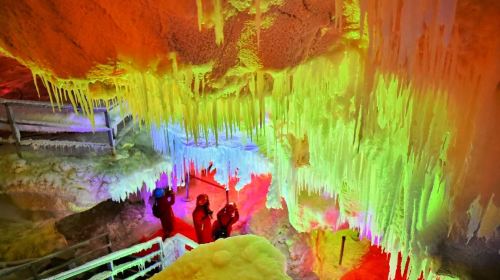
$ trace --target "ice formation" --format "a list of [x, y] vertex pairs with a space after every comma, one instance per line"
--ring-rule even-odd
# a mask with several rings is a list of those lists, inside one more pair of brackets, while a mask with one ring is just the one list
[[208, 167], [211, 162], [217, 170], [214, 179], [219, 183], [228, 187], [230, 179], [235, 177], [239, 179], [234, 187], [239, 190], [251, 182], [251, 176], [268, 173], [271, 171], [270, 162], [258, 152], [258, 147], [247, 139], [243, 133], [235, 131], [231, 137], [220, 135], [217, 140], [211, 132], [206, 138], [198, 139], [197, 143], [191, 138], [187, 136], [184, 129], [178, 125], [162, 126], [158, 128], [153, 125], [151, 132], [155, 149], [167, 155], [169, 155], [173, 166], [173, 172], [177, 178], [182, 178], [183, 174], [188, 173], [193, 162], [196, 172]]
[[281, 252], [270, 244], [265, 238], [253, 235], [243, 235], [241, 236], [236, 236], [226, 239], [220, 239], [215, 242], [201, 245], [195, 249], [183, 255], [176, 262], [159, 273], [154, 275], [151, 279], [155, 280], [168, 279], [200, 279], [198, 278], [210, 279], [290, 279], [285, 272], [286, 263], [284, 257]]
[[169, 160], [164, 156], [159, 155], [153, 150], [149, 139], [140, 133], [133, 133], [122, 140], [123, 144], [118, 147], [116, 156], [105, 154], [98, 157], [86, 156], [55, 156], [49, 157], [28, 152], [24, 153], [24, 159], [19, 159], [14, 155], [0, 157], [0, 167], [6, 172], [0, 172], [0, 192], [14, 197], [18, 196], [20, 201], [23, 201], [22, 197], [38, 197], [37, 201], [19, 202], [33, 210], [46, 210], [66, 212], [79, 212], [94, 206], [101, 201], [111, 198], [116, 201], [125, 200], [129, 195], [138, 191], [145, 184], [146, 188], [150, 190], [154, 189], [156, 182], [162, 173], [171, 171], [172, 167]]
[[[288, 105], [299, 110], [287, 113], [287, 118], [297, 120], [293, 125], [284, 125], [285, 121], [272, 123], [281, 126], [272, 132], [266, 131], [266, 153], [274, 161], [273, 188], [280, 189], [277, 193], [287, 201], [291, 224], [302, 230], [308, 230], [309, 221], [300, 214], [299, 194], [301, 190], [334, 196], [338, 199], [340, 214], [337, 223], [348, 222], [351, 227], [359, 228], [362, 236], [367, 236], [375, 242], [382, 235], [382, 246], [392, 253], [404, 248], [405, 258], [408, 253], [417, 254], [419, 249], [412, 244], [430, 233], [426, 230], [436, 221], [448, 216], [449, 205], [446, 180], [443, 174], [443, 165], [446, 161], [447, 150], [453, 131], [449, 123], [445, 98], [442, 93], [432, 92], [419, 96], [412, 96], [412, 87], [403, 85], [395, 77], [379, 75], [375, 82], [372, 102], [367, 106], [354, 106], [359, 102], [356, 87], [360, 86], [351, 77], [356, 76], [358, 56], [356, 52], [346, 52], [336, 64], [324, 59], [315, 59], [296, 68], [296, 75], [309, 83], [294, 78]], [[293, 157], [295, 146], [276, 145], [276, 140], [284, 142], [289, 134], [297, 136], [308, 135], [308, 163], [298, 167]], [[326, 121], [329, 115], [333, 115], [333, 120]]]
[[[172, 153], [176, 174], [184, 173], [185, 160], [193, 160], [198, 168], [207, 166], [209, 161], [216, 161], [217, 181], [226, 183], [237, 167], [241, 173], [240, 189], [251, 174], [271, 170], [274, 177], [268, 199], [268, 207], [281, 207], [281, 198], [286, 199], [291, 225], [302, 231], [309, 231], [313, 214], [304, 217], [301, 205], [301, 192], [334, 199], [338, 202], [339, 212], [333, 226], [347, 222], [353, 228], [391, 253], [391, 277], [395, 274], [397, 252], [401, 251], [403, 259], [412, 255], [411, 279], [417, 279], [422, 270], [428, 279], [436, 274], [428, 255], [433, 248], [432, 236], [469, 235], [492, 236], [498, 217], [498, 198], [492, 195], [498, 188], [498, 136], [493, 134], [498, 113], [499, 33], [498, 1], [451, 0], [351, 1], [316, 1], [244, 1], [198, 0], [194, 3], [169, 3], [165, 9], [181, 16], [164, 20], [161, 15], [148, 17], [143, 31], [126, 23], [139, 13], [125, 14], [131, 9], [144, 9], [132, 5], [116, 18], [117, 26], [127, 26], [135, 40], [125, 41], [127, 36], [112, 37], [114, 29], [109, 32], [114, 45], [103, 43], [102, 52], [94, 52], [96, 42], [74, 35], [81, 46], [74, 53], [79, 62], [74, 68], [68, 67], [60, 60], [50, 60], [51, 49], [41, 52], [29, 52], [30, 33], [10, 26], [10, 13], [5, 16], [5, 32], [14, 30], [21, 40], [0, 40], [0, 51], [15, 57], [29, 67], [48, 89], [55, 106], [67, 100], [82, 107], [92, 120], [92, 106], [113, 99], [125, 102], [139, 124], [152, 128], [157, 149]], [[240, 137], [239, 131], [245, 134], [268, 159], [269, 163], [253, 152], [246, 153], [244, 144], [235, 146], [227, 139]], [[69, 4], [59, 4], [70, 14], [79, 13]], [[114, 14], [116, 9], [106, 6], [104, 11]], [[327, 19], [323, 24], [322, 17], [328, 7]], [[63, 45], [69, 50], [75, 46], [69, 44]]]

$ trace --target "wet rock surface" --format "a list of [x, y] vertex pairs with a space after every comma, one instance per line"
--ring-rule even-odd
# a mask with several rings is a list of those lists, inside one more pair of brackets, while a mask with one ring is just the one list
[[56, 228], [68, 241], [68, 243], [72, 244], [80, 242], [102, 234], [108, 233], [109, 235], [113, 250], [118, 250], [129, 246], [138, 242], [142, 236], [147, 235], [156, 224], [148, 222], [144, 217], [144, 204], [141, 202], [131, 202], [127, 201], [120, 203], [107, 200], [86, 211], [68, 216], [62, 219], [56, 223]]
[[498, 279], [500, 272], [500, 226], [497, 230], [495, 237], [489, 239], [473, 237], [469, 242], [464, 238], [456, 240], [450, 239], [443, 240], [438, 247], [435, 257], [440, 261], [440, 267], [438, 272], [448, 276], [449, 274], [458, 276], [462, 279], [471, 280], [476, 279], [493, 280]]
[[19, 221], [15, 222], [11, 221], [0, 220], [0, 261], [10, 262], [14, 261], [41, 257], [63, 248], [67, 246], [67, 243], [63, 235], [60, 234], [55, 227], [55, 220], [52, 219], [35, 222], [29, 221]]
[[261, 209], [254, 214], [246, 230], [250, 233], [266, 237], [271, 243], [283, 253], [287, 261], [287, 274], [293, 279], [316, 280], [320, 278], [312, 271], [313, 256], [311, 249], [307, 241], [309, 238], [307, 234], [298, 232], [289, 224], [288, 217], [286, 210], [275, 210]]

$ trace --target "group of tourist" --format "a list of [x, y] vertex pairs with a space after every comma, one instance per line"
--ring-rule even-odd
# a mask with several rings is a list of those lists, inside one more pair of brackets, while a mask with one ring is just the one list
[[200, 194], [197, 198], [196, 207], [193, 213], [193, 222], [198, 240], [198, 243], [202, 244], [211, 242], [220, 238], [225, 238], [230, 236], [233, 224], [237, 222], [239, 218], [239, 213], [235, 203], [227, 203], [217, 214], [216, 220], [212, 223], [212, 215], [213, 211], [211, 210], [208, 195], [204, 194]]
[[[227, 203], [217, 214], [216, 219], [212, 224], [213, 212], [210, 208], [210, 202], [207, 194], [199, 194], [196, 201], [196, 206], [192, 214], [193, 218], [193, 223], [199, 244], [209, 243], [220, 238], [225, 238], [231, 236], [232, 227], [239, 219], [239, 213], [235, 203]], [[170, 237], [173, 233], [175, 217], [173, 211], [172, 206], [175, 202], [175, 193], [170, 189], [156, 188], [153, 193], [155, 200], [153, 207], [153, 215], [160, 219], [164, 233], [164, 238]]]

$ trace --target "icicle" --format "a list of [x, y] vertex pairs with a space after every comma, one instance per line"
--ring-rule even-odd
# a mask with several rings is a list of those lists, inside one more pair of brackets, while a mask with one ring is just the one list
[[335, 6], [334, 4], [335, 10], [335, 21], [334, 23], [335, 27], [340, 34], [342, 32], [343, 22], [342, 24], [343, 18], [342, 20], [343, 14], [343, 0], [335, 0]]
[[[185, 162], [194, 162], [197, 170], [207, 167], [211, 161], [217, 169], [215, 180], [222, 185], [228, 185], [229, 179], [234, 176], [232, 170], [238, 168], [238, 174], [239, 180], [235, 187], [238, 191], [250, 182], [252, 174], [263, 174], [271, 172], [269, 162], [258, 153], [258, 149], [254, 144], [250, 143], [243, 144], [240, 140], [241, 134], [238, 132], [230, 138], [225, 139], [221, 138], [216, 142], [215, 134], [210, 134], [207, 142], [201, 141], [197, 144], [192, 143], [189, 139], [183, 135], [183, 129], [179, 126], [163, 126], [161, 127], [154, 127], [151, 131], [155, 149], [169, 155], [173, 165], [181, 168], [179, 174], [184, 174]], [[168, 132], [170, 141], [165, 143], [164, 138]], [[231, 163], [232, 169], [228, 169], [228, 163]]]
[[475, 233], [479, 228], [481, 220], [482, 212], [483, 210], [480, 203], [480, 197], [478, 196], [471, 204], [467, 212], [468, 216], [469, 214], [469, 219], [467, 229], [467, 243], [474, 237]]
[[212, 17], [213, 23], [214, 21], [215, 35], [215, 40], [217, 45], [221, 45], [223, 43], [224, 39], [224, 17], [222, 8], [221, 4], [221, 0], [214, 0], [214, 11]]
[[[286, 200], [292, 225], [299, 230], [308, 230], [309, 222], [299, 215], [299, 195], [303, 190], [310, 194], [326, 194], [338, 198], [340, 210], [337, 225], [345, 221], [369, 235], [395, 256], [400, 249], [405, 256], [411, 251], [418, 255], [419, 232], [448, 210], [449, 180], [444, 172], [449, 146], [454, 141], [455, 131], [450, 119], [445, 82], [451, 80], [459, 63], [458, 51], [454, 47], [459, 37], [453, 27], [455, 0], [441, 0], [436, 4], [430, 0], [420, 2], [383, 0], [379, 1], [361, 1], [361, 30], [368, 21], [369, 47], [367, 51], [370, 61], [380, 66], [379, 71], [365, 70], [363, 66], [365, 53], [361, 50], [349, 50], [337, 57], [317, 57], [292, 68], [275, 71], [263, 69], [255, 44], [255, 38], [260, 42], [261, 17], [264, 12], [264, 1], [255, 0], [255, 22], [246, 23], [237, 44], [239, 65], [228, 71], [242, 83], [214, 87], [210, 95], [205, 92], [206, 77], [212, 70], [213, 62], [203, 65], [178, 65], [175, 52], [168, 55], [172, 63], [172, 71], [161, 76], [123, 64], [124, 75], [100, 81], [115, 85], [116, 98], [125, 101], [139, 124], [151, 129], [155, 149], [171, 155], [176, 175], [185, 173], [186, 161], [193, 161], [197, 169], [215, 158], [218, 170], [216, 180], [225, 185], [231, 172], [226, 166], [229, 161], [233, 167], [238, 167], [242, 177], [237, 188], [243, 187], [253, 173], [273, 172], [273, 182], [267, 204], [273, 207], [281, 207], [281, 197]], [[47, 88], [53, 107], [60, 105], [62, 89], [74, 106], [81, 106], [84, 114], [93, 119], [93, 109], [100, 95], [90, 93], [89, 84], [94, 81], [71, 79], [55, 79], [47, 72], [39, 70], [33, 72]], [[221, 0], [215, 0], [211, 19], [214, 24], [217, 45], [224, 40], [224, 18]], [[342, 31], [344, 4], [343, 0], [335, 0], [335, 28]], [[249, 151], [240, 143], [234, 148], [234, 139], [243, 138], [245, 133], [260, 149], [251, 146]], [[114, 200], [126, 197], [125, 186], [115, 186], [112, 190]], [[198, 0], [198, 28], [203, 24], [203, 2]], [[271, 93], [265, 92], [267, 76], [273, 79]], [[164, 165], [148, 174], [152, 178], [167, 169]], [[259, 155], [257, 149], [273, 161], [272, 166]], [[292, 139], [306, 139], [307, 143], [302, 146]], [[141, 176], [129, 180], [135, 183], [146, 180]], [[251, 94], [243, 96], [242, 89], [249, 89]], [[453, 11], [442, 10], [452, 3]], [[265, 113], [272, 113], [267, 123]], [[218, 132], [223, 126], [227, 134]], [[360, 213], [358, 217], [352, 217], [353, 212]], [[148, 179], [148, 187], [155, 183]]]
[[202, 28], [203, 18], [203, 7], [202, 0], [196, 0], [197, 11], [198, 19], [198, 28], [200, 32]]
[[257, 49], [259, 48], [260, 42], [260, 38], [261, 20], [261, 7], [260, 0], [255, 0], [255, 7], [256, 11], [255, 16], [255, 24], [257, 40]]

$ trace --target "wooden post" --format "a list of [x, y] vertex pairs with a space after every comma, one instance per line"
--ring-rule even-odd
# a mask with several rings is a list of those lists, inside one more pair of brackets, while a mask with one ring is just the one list
[[[190, 170], [190, 166], [189, 164], [187, 168], [186, 165], [186, 163], [185, 158], [183, 161], [184, 179], [186, 191], [186, 195], [183, 199], [183, 201], [188, 202], [192, 200], [190, 196], [189, 195], [189, 189], [190, 175], [191, 177]], [[168, 138], [168, 134], [167, 132], [167, 136]], [[186, 171], [187, 169], [187, 173]]]
[[186, 194], [184, 198], [183, 197], [183, 201], [187, 202], [192, 201], [192, 199], [189, 195], [189, 185], [190, 177], [190, 173], [187, 173], [183, 176], [185, 176], [184, 182], [185, 181]]
[[7, 114], [7, 117], [11, 128], [12, 134], [15, 140], [16, 152], [19, 157], [22, 158], [21, 149], [21, 138], [19, 130], [15, 122], [14, 114], [11, 107], [6, 103], [4, 103]]
[[186, 191], [185, 201], [190, 201], [189, 192], [189, 176], [188, 174], [184, 174], [184, 180]]
[[104, 111], [105, 120], [105, 124], [108, 129], [108, 133], [107, 131], [108, 136], [108, 140], [110, 145], [112, 149], [112, 154], [115, 155], [115, 142], [113, 133], [113, 129], [111, 126], [111, 125], [109, 113], [106, 109], [106, 111]]
[[106, 234], [105, 237], [106, 242], [107, 246], [108, 253], [112, 253], [111, 242], [109, 234]]
[[347, 236], [342, 236], [342, 241], [340, 255], [339, 261], [339, 265], [343, 264], [342, 263], [343, 256], [344, 252], [344, 248], [346, 237]]
[[38, 277], [38, 276], [37, 272], [35, 270], [32, 265], [31, 263], [29, 266], [30, 271], [32, 274], [35, 280], [41, 279]]

